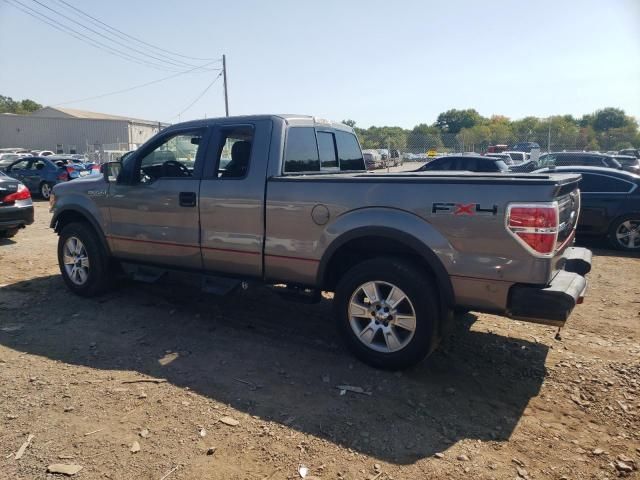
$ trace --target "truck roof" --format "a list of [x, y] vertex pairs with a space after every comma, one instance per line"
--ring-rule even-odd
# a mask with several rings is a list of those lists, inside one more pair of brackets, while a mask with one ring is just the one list
[[206, 126], [214, 124], [234, 123], [270, 119], [276, 119], [284, 121], [287, 125], [296, 126], [323, 126], [346, 131], [353, 132], [353, 129], [347, 125], [337, 122], [309, 115], [289, 114], [257, 114], [253, 115], [247, 115], [211, 118], [195, 120], [174, 124], [167, 128], [173, 128], [177, 126]]

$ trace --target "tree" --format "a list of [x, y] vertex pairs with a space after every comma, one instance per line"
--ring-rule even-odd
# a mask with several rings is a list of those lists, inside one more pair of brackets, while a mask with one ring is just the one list
[[356, 123], [355, 121], [351, 119], [346, 119], [348, 120], [344, 120], [340, 123], [342, 123], [351, 127], [355, 127]]
[[438, 115], [435, 126], [443, 132], [455, 134], [459, 133], [464, 128], [470, 128], [480, 123], [484, 118], [474, 109], [458, 110], [452, 109]]
[[629, 124], [629, 119], [623, 110], [609, 107], [595, 112], [593, 116], [593, 128], [597, 131], [606, 131], [613, 128], [620, 128]]
[[34, 101], [29, 99], [25, 99], [21, 101], [16, 101], [9, 97], [0, 95], [0, 113], [6, 113], [23, 114], [30, 113], [34, 111], [42, 108], [43, 106]]
[[439, 149], [443, 147], [443, 144], [439, 129], [435, 127], [432, 127], [426, 124], [419, 124], [412, 129], [407, 138], [407, 146], [409, 150], [415, 153], [422, 153], [430, 149]]

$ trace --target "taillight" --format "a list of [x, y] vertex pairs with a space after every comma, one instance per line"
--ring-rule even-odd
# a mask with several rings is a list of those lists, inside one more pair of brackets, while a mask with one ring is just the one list
[[541, 256], [552, 256], [556, 248], [558, 238], [559, 216], [559, 210], [557, 202], [552, 203], [530, 204], [523, 204], [513, 203], [508, 206], [506, 216], [506, 225], [507, 229], [514, 238], [532, 253]]
[[2, 199], [2, 203], [9, 204], [7, 203], [12, 203], [19, 200], [25, 200], [31, 198], [30, 192], [26, 186], [21, 183], [18, 187], [17, 191], [11, 194], [7, 195]]
[[65, 181], [69, 179], [69, 175], [67, 171], [63, 171], [59, 173], [57, 177], [58, 180]]

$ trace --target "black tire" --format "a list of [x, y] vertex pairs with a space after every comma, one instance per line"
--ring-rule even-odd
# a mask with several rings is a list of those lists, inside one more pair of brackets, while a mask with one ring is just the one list
[[47, 182], [41, 182], [40, 186], [39, 187], [39, 192], [40, 197], [46, 200], [49, 200], [51, 193], [51, 189], [54, 186]]
[[[416, 365], [431, 353], [436, 326], [440, 318], [439, 297], [436, 287], [428, 274], [401, 259], [383, 257], [365, 261], [351, 268], [340, 281], [336, 289], [334, 300], [334, 312], [338, 328], [350, 350], [362, 361], [376, 368], [394, 370], [403, 369]], [[353, 327], [349, 311], [351, 299], [358, 294], [364, 284], [377, 281], [396, 286], [404, 293], [409, 302], [404, 306], [413, 308], [415, 315], [415, 327], [412, 338], [404, 339], [407, 343], [399, 350], [387, 352], [377, 351], [360, 340]], [[356, 316], [354, 321], [366, 323], [375, 320]], [[386, 342], [384, 332], [372, 335], [374, 339], [378, 337]], [[386, 292], [380, 292], [380, 297], [385, 297]], [[382, 326], [375, 326], [370, 323], [373, 328], [382, 328]]]
[[[610, 244], [613, 248], [624, 251], [640, 253], [640, 213], [636, 213], [623, 216], [616, 219], [612, 222], [609, 229], [608, 238]], [[627, 226], [631, 226], [637, 233], [634, 241], [633, 242], [633, 246], [630, 245], [631, 239], [627, 239], [625, 244], [623, 240], [619, 240], [617, 236], [620, 229], [625, 233], [629, 230]], [[629, 225], [625, 225], [623, 225], [629, 221]]]
[[11, 238], [15, 236], [18, 232], [20, 230], [17, 228], [13, 228], [15, 229], [12, 229], [0, 231], [0, 238]]
[[[58, 260], [61, 273], [67, 287], [73, 292], [81, 296], [89, 297], [98, 295], [108, 290], [112, 285], [113, 274], [110, 265], [110, 260], [108, 255], [93, 228], [89, 225], [85, 223], [71, 223], [63, 227], [59, 235], [58, 248]], [[72, 237], [79, 239], [82, 243], [89, 261], [88, 274], [85, 282], [81, 284], [74, 282], [70, 277], [66, 270], [63, 258], [63, 252], [65, 244]]]

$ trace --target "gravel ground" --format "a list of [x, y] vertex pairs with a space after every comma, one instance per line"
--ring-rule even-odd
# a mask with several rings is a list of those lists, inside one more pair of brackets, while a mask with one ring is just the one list
[[[55, 255], [57, 237], [48, 227], [50, 215], [44, 202], [36, 202], [36, 222], [11, 240], [0, 240], [0, 478], [19, 479], [60, 478], [46, 471], [53, 463], [83, 467], [72, 479], [297, 479], [306, 473], [306, 479], [574, 479], [637, 478], [640, 464], [640, 259], [596, 248], [588, 299], [576, 310], [557, 340], [555, 329], [481, 314], [458, 316], [453, 336], [425, 363], [401, 374], [371, 370], [351, 357], [335, 337], [328, 299], [317, 305], [288, 304], [263, 287], [219, 298], [182, 288], [124, 282], [115, 291], [96, 299], [83, 299], [68, 293], [59, 275]], [[360, 386], [366, 393], [341, 392], [337, 385]]]

